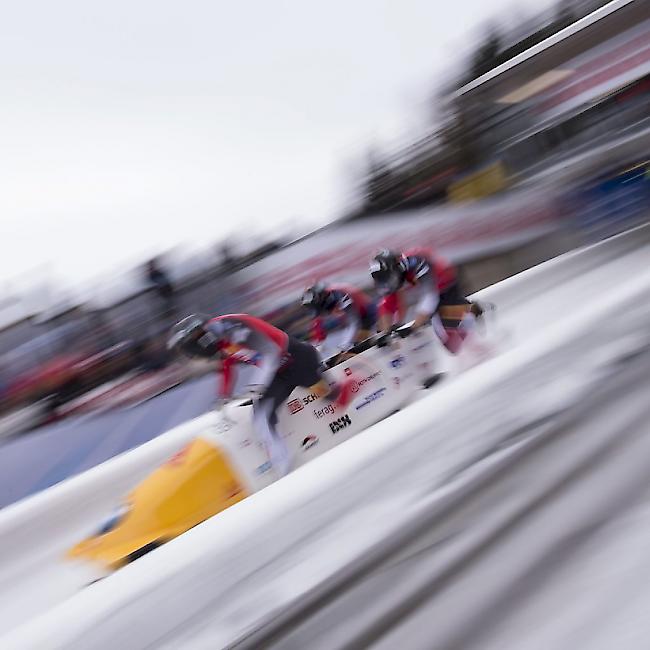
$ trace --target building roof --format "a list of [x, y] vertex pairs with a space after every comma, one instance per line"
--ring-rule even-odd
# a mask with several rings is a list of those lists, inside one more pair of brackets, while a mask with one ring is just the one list
[[643, 20], [648, 18], [648, 0], [612, 0], [608, 4], [561, 30], [532, 47], [463, 86], [453, 94], [453, 98], [460, 99], [471, 95], [495, 92], [501, 95], [513, 91], [536, 75], [541, 75], [566, 61], [587, 51], [597, 44], [636, 25]]

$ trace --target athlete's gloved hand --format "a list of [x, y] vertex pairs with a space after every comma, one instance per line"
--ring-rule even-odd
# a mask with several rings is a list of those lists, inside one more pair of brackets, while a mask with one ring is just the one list
[[392, 327], [390, 330], [380, 333], [376, 339], [377, 343], [377, 347], [382, 348], [388, 346], [394, 346], [399, 338], [397, 334]]
[[381, 332], [377, 337], [376, 341], [377, 347], [381, 348], [385, 347], [389, 344], [389, 340], [391, 336], [391, 332]]

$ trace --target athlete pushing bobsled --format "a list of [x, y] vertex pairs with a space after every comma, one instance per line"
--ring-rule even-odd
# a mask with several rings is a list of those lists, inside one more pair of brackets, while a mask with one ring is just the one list
[[217, 391], [217, 409], [228, 399], [247, 397], [253, 398], [254, 424], [255, 431], [267, 450], [270, 460], [279, 475], [284, 475], [291, 470], [291, 459], [282, 437], [276, 430], [278, 409], [297, 386], [306, 387], [315, 395], [345, 406], [349, 400], [353, 377], [339, 384], [329, 385], [323, 376], [319, 354], [313, 346], [290, 337], [287, 333], [258, 318], [245, 314], [231, 314], [212, 318], [196, 315], [188, 316], [175, 325], [168, 343], [169, 349], [181, 351], [187, 356], [215, 360], [220, 378]]
[[464, 339], [474, 326], [476, 319], [482, 317], [483, 309], [478, 303], [469, 301], [460, 291], [456, 269], [444, 259], [425, 249], [413, 249], [402, 252], [383, 250], [377, 253], [370, 262], [370, 273], [380, 297], [378, 326], [381, 331], [389, 331], [393, 326], [404, 323], [409, 307], [409, 297], [413, 297], [414, 328], [419, 328], [431, 321], [435, 332], [445, 347], [452, 353], [458, 352]]
[[302, 295], [301, 303], [310, 313], [312, 317], [310, 337], [313, 344], [323, 346], [325, 350], [329, 350], [328, 344], [336, 338], [335, 347], [344, 351], [368, 337], [376, 329], [377, 309], [370, 297], [362, 291], [351, 285], [339, 284], [330, 284], [320, 281], [307, 288]]

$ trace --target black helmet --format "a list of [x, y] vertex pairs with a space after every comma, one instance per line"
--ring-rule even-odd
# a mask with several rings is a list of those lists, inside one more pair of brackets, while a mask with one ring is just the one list
[[404, 267], [401, 254], [385, 249], [378, 252], [372, 259], [370, 263], [370, 272], [376, 287], [388, 293], [396, 291], [400, 288], [403, 282]]
[[305, 290], [302, 296], [301, 303], [303, 306], [311, 309], [317, 313], [324, 311], [331, 311], [334, 306], [329, 289], [325, 285], [323, 282], [317, 282]]
[[214, 358], [218, 352], [217, 346], [218, 338], [218, 334], [215, 330], [219, 323], [214, 323], [214, 326], [207, 330], [206, 325], [210, 319], [206, 316], [200, 315], [190, 315], [181, 320], [172, 328], [172, 332], [167, 344], [168, 350], [179, 351], [189, 357]]

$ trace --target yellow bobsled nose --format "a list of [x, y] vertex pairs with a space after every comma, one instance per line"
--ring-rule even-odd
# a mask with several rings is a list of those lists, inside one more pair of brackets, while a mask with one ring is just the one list
[[127, 562], [146, 548], [151, 548], [173, 538], [246, 497], [250, 494], [223, 451], [201, 438], [196, 438], [145, 479], [128, 495], [125, 506], [94, 535], [84, 540], [69, 550], [69, 557], [83, 557], [114, 568]]

